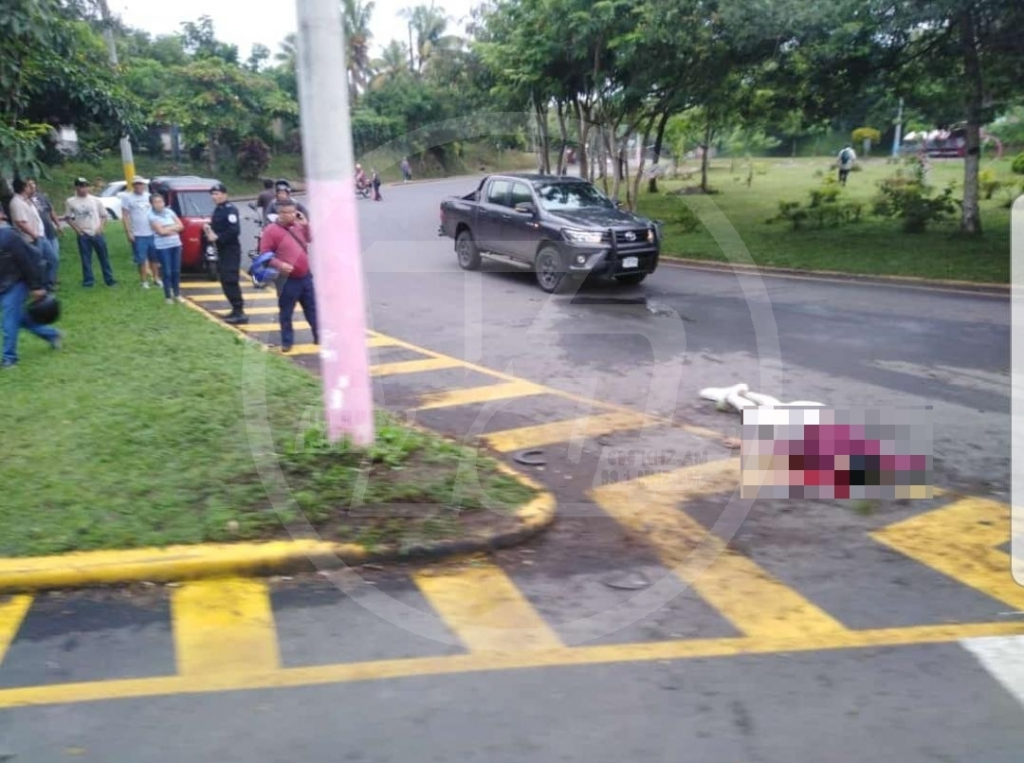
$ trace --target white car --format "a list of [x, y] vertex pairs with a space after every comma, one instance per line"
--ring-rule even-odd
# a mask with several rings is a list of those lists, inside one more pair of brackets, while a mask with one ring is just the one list
[[122, 212], [122, 206], [120, 194], [125, 192], [127, 188], [127, 181], [117, 181], [107, 185], [99, 195], [101, 202], [106, 209], [108, 214], [112, 220], [119, 220]]

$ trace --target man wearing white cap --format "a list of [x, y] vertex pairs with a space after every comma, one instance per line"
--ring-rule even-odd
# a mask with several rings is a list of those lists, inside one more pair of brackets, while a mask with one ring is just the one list
[[148, 190], [148, 180], [136, 175], [132, 182], [132, 192], [121, 193], [122, 209], [122, 220], [133, 255], [133, 262], [138, 266], [142, 288], [150, 289], [150, 278], [158, 286], [162, 286], [158, 256], [155, 246], [155, 237], [149, 221], [149, 215], [152, 209]]

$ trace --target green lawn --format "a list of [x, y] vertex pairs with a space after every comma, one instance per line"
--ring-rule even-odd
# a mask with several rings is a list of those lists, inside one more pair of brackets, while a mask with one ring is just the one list
[[[161, 292], [140, 290], [122, 234], [108, 235], [120, 285], [80, 289], [80, 271], [70, 236], [62, 242], [62, 328], [66, 333], [65, 348], [58, 352], [22, 331], [19, 366], [0, 373], [0, 394], [5, 410], [0, 456], [3, 467], [3, 499], [0, 503], [0, 556], [38, 555], [72, 550], [286, 537], [282, 522], [293, 519], [288, 506], [268, 499], [253, 452], [259, 450], [251, 423], [260, 421], [243, 406], [262, 395], [242, 397], [243, 379], [255, 379], [266, 391], [266, 416], [274, 445], [259, 465], [280, 466], [295, 506], [329, 539], [355, 540], [371, 547], [460, 535], [466, 522], [497, 522], [534, 494], [481, 458], [468, 470], [464, 460], [476, 455], [431, 435], [408, 430], [387, 414], [379, 414], [379, 442], [369, 454], [326, 445], [315, 425], [321, 404], [319, 381], [281, 356], [246, 349], [246, 342], [184, 305], [166, 305]], [[411, 504], [400, 517], [388, 505]]]
[[[827, 158], [810, 159], [757, 159], [754, 164], [765, 174], [755, 173], [748, 188], [745, 162], [739, 160], [734, 168], [727, 159], [714, 162], [708, 183], [719, 193], [708, 196], [681, 196], [672, 192], [699, 184], [699, 166], [693, 163], [685, 168], [692, 176], [660, 182], [658, 195], [641, 194], [638, 211], [665, 222], [664, 249], [669, 255], [719, 261], [731, 261], [713, 234], [738, 235], [754, 263], [764, 266], [840, 271], [850, 273], [899, 275], [984, 282], [1008, 283], [1010, 267], [1010, 211], [1005, 202], [1012, 197], [1010, 189], [998, 190], [991, 200], [982, 201], [984, 237], [978, 238], [958, 235], [956, 218], [934, 225], [922, 234], [904, 234], [898, 220], [877, 218], [870, 214], [871, 202], [877, 192], [877, 182], [894, 173], [895, 167], [880, 158], [860, 162], [861, 171], [851, 173], [842, 200], [863, 202], [863, 220], [836, 228], [792, 230], [788, 221], [765, 222], [778, 213], [779, 200], [808, 202], [810, 190], [820, 187], [824, 178], [834, 173]], [[962, 189], [962, 162], [958, 160], [933, 160], [930, 181], [940, 190], [948, 181], [956, 181]], [[700, 224], [692, 233], [684, 230], [690, 204], [693, 210], [718, 211], [723, 216], [709, 229]], [[999, 178], [1013, 182], [1008, 160], [982, 164]]]

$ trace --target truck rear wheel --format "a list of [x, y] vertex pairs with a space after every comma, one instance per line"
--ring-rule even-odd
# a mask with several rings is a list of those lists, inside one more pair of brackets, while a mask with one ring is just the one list
[[474, 241], [471, 233], [467, 230], [463, 230], [458, 235], [456, 239], [456, 249], [458, 260], [460, 267], [466, 270], [473, 271], [478, 270], [481, 265], [481, 256], [479, 250]]

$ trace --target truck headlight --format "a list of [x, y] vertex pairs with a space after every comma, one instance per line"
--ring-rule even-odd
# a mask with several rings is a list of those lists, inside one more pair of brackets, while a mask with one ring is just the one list
[[602, 232], [598, 231], [591, 231], [571, 229], [563, 229], [562, 232], [568, 241], [576, 243], [582, 243], [597, 244], [601, 243], [603, 236]]
[[654, 243], [655, 239], [655, 232], [653, 228], [649, 228], [647, 235], [647, 241], [650, 243]]

